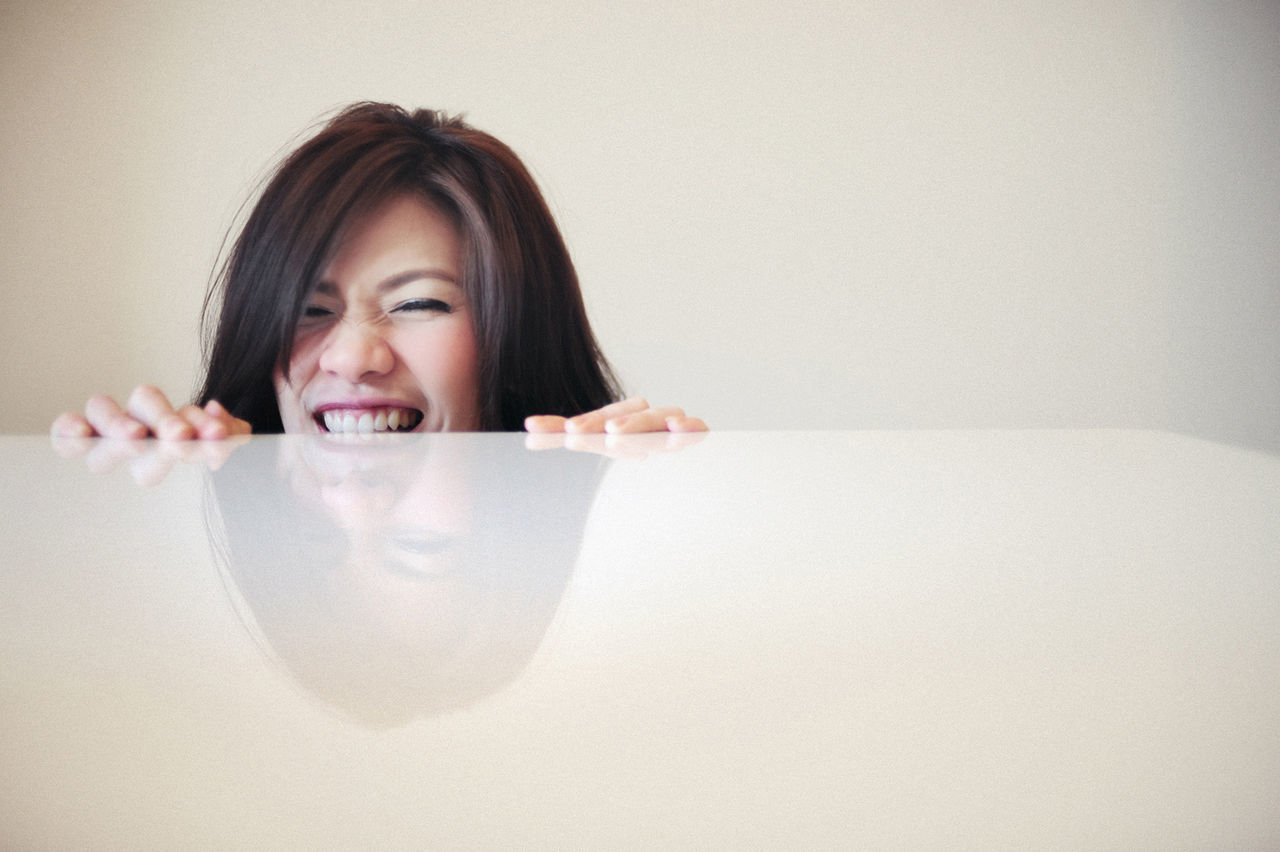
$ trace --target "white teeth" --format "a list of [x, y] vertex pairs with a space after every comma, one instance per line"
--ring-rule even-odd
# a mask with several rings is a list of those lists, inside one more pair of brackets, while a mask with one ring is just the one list
[[330, 409], [322, 413], [321, 420], [327, 432], [338, 434], [368, 434], [399, 431], [402, 425], [407, 428], [415, 421], [414, 413], [408, 409], [386, 407], [377, 409], [349, 410]]

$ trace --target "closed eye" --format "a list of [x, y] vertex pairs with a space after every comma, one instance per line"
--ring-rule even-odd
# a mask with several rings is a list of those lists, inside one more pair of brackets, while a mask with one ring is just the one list
[[332, 316], [334, 312], [329, 309], [315, 305], [308, 305], [305, 309], [303, 313], [304, 318], [313, 319], [322, 318]]
[[392, 309], [392, 313], [433, 312], [452, 313], [453, 307], [439, 299], [427, 298], [408, 300], [397, 305]]

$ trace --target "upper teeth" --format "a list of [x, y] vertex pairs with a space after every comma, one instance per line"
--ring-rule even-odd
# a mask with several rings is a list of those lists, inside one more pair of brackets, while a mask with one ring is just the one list
[[390, 408], [351, 410], [331, 409], [323, 412], [324, 425], [329, 432], [355, 434], [353, 433], [370, 434], [377, 432], [396, 431], [403, 427], [407, 429], [413, 426], [415, 413], [412, 409]]

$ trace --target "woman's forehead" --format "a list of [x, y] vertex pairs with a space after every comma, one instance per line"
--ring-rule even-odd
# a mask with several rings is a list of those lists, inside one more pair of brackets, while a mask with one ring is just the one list
[[367, 283], [369, 275], [394, 276], [415, 268], [436, 271], [456, 281], [460, 278], [461, 238], [452, 218], [416, 195], [399, 195], [389, 199], [352, 222], [322, 273], [321, 281], [341, 284], [356, 277]]

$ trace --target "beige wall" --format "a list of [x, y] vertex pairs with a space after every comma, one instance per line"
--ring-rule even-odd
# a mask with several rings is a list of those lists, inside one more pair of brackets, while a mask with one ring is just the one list
[[1067, 0], [1022, 3], [822, 2], [475, 3], [458, 1], [349, 3], [0, 3], [0, 287], [4, 287], [2, 431], [43, 431], [53, 415], [99, 389], [120, 394], [144, 379], [184, 397], [198, 373], [196, 330], [202, 291], [223, 236], [268, 164], [319, 116], [352, 99], [379, 99], [459, 111], [516, 147], [542, 182], [578, 262], [595, 327], [631, 391], [686, 405], [722, 428], [1159, 426], [1280, 450], [1280, 5], [1262, 1], [1209, 11], [1191, 3]]

